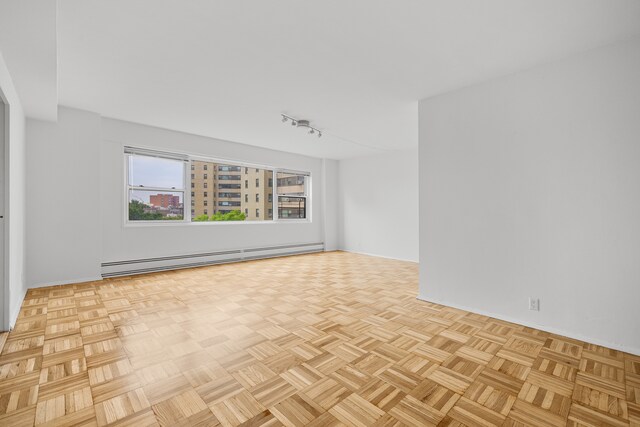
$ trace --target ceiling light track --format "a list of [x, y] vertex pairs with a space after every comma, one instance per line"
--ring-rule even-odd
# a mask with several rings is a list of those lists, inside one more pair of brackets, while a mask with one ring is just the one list
[[287, 115], [281, 114], [282, 118], [282, 122], [285, 123], [290, 121], [292, 126], [297, 127], [308, 128], [308, 133], [312, 135], [317, 133], [318, 138], [322, 137], [322, 131], [310, 125], [309, 120], [301, 119], [297, 119]]

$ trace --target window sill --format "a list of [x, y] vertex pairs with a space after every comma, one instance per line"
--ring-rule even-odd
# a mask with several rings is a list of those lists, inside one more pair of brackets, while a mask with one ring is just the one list
[[127, 221], [124, 225], [125, 228], [150, 227], [165, 227], [188, 226], [216, 226], [231, 225], [233, 226], [277, 224], [311, 224], [312, 220], [274, 220], [270, 221], [196, 221], [192, 222], [178, 221], [169, 221], [153, 222], [143, 221], [135, 222]]

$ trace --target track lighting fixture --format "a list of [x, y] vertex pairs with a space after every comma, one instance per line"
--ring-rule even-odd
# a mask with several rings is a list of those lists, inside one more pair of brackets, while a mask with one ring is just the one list
[[321, 130], [311, 126], [309, 120], [305, 120], [301, 119], [299, 120], [281, 113], [282, 118], [282, 122], [285, 123], [290, 120], [292, 126], [297, 127], [303, 127], [309, 129], [308, 133], [312, 135], [317, 132], [319, 138], [323, 136]]

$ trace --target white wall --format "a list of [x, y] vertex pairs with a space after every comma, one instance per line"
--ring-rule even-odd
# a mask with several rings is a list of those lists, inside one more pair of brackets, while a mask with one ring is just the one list
[[[102, 253], [102, 262], [108, 262], [164, 256], [200, 253], [221, 250], [303, 243], [316, 243], [324, 241], [324, 224], [322, 159], [308, 157], [151, 127], [112, 119], [102, 119], [101, 165]], [[312, 221], [308, 223], [259, 222], [238, 224], [220, 223], [208, 223], [156, 226], [133, 225], [125, 227], [123, 221], [124, 203], [123, 192], [125, 175], [124, 171], [123, 148], [127, 145], [210, 156], [227, 160], [243, 161], [312, 172]]]
[[[35, 287], [100, 279], [100, 263], [105, 262], [265, 246], [322, 242], [328, 237], [330, 245], [336, 246], [337, 206], [335, 191], [324, 194], [324, 169], [334, 177], [338, 162], [307, 157], [104, 118], [86, 111], [60, 107], [58, 123], [28, 120], [28, 187], [27, 196], [28, 215], [28, 270], [27, 275], [29, 287]], [[160, 226], [124, 226], [124, 145], [129, 145], [210, 156], [312, 172], [312, 221], [308, 223], [275, 223], [271, 222], [234, 224], [226, 223], [171, 224]]]
[[101, 227], [100, 173], [100, 115], [80, 110], [67, 108], [59, 108], [57, 123], [27, 119], [27, 189], [27, 224], [27, 280], [30, 287], [95, 280], [100, 279]]
[[[640, 38], [594, 50], [567, 59], [420, 102], [420, 298], [468, 309], [640, 354], [640, 136]], [[528, 311], [528, 297], [541, 298], [540, 312]]]
[[339, 230], [341, 249], [348, 251], [418, 262], [418, 160], [417, 149], [391, 152], [371, 157], [361, 157], [339, 161], [339, 199], [341, 215]]
[[5, 204], [5, 187], [6, 179], [5, 172], [7, 165], [5, 162], [5, 138], [5, 122], [8, 121], [8, 107], [5, 115], [5, 102], [0, 90], [0, 185], [0, 214], [3, 218], [0, 218], [0, 330], [3, 331], [9, 329], [9, 315], [10, 311], [9, 302], [9, 291], [8, 280], [5, 276], [6, 263], [5, 256], [7, 252], [5, 248], [5, 232], [4, 228]]
[[18, 97], [11, 77], [1, 54], [0, 55], [0, 94], [5, 104], [5, 115], [8, 111], [8, 122], [5, 127], [4, 167], [5, 171], [4, 190], [4, 253], [8, 254], [4, 268], [3, 316], [1, 329], [7, 329], [15, 324], [22, 301], [26, 292], [25, 271], [25, 172], [25, 118], [21, 103]]

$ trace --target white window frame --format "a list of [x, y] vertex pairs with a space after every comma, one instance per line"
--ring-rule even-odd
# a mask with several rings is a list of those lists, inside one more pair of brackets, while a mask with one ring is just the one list
[[[124, 207], [124, 214], [125, 226], [206, 226], [210, 225], [215, 226], [246, 224], [271, 224], [312, 223], [312, 172], [306, 171], [294, 170], [255, 163], [182, 153], [159, 151], [149, 149], [125, 146], [124, 151], [125, 176]], [[191, 206], [192, 197], [191, 178], [192, 167], [194, 161], [200, 161], [265, 170], [272, 171], [272, 199], [271, 204], [272, 218], [259, 221], [192, 221]], [[129, 182], [130, 163], [128, 158], [132, 155], [142, 155], [184, 161], [184, 189], [174, 189], [157, 187], [139, 187], [131, 186]], [[130, 190], [140, 190], [163, 191], [183, 194], [183, 220], [129, 220], [129, 198]], [[290, 197], [305, 197], [306, 218], [284, 219], [278, 218], [278, 202], [279, 196]], [[283, 194], [278, 193], [277, 178], [278, 173], [286, 173], [302, 175], [306, 176], [304, 196]], [[240, 179], [240, 185], [244, 186], [244, 179]], [[220, 189], [214, 188], [215, 193]], [[268, 185], [268, 181], [264, 184]]]
[[[309, 172], [299, 171], [287, 169], [279, 169], [274, 171], [273, 186], [273, 198], [272, 202], [273, 206], [273, 217], [278, 219], [281, 223], [310, 222], [311, 220], [311, 212], [312, 212], [310, 203], [312, 199], [311, 194], [311, 173]], [[305, 218], [292, 218], [283, 219], [279, 218], [279, 214], [278, 203], [279, 197], [288, 197], [305, 198]], [[280, 193], [277, 182], [278, 181], [277, 174], [278, 172], [305, 176], [304, 195], [285, 193]]]
[[[124, 149], [125, 176], [124, 213], [125, 225], [180, 225], [185, 224], [190, 221], [191, 207], [191, 191], [187, 187], [187, 183], [191, 182], [190, 175], [191, 171], [189, 166], [190, 162], [186, 155], [125, 146]], [[174, 188], [133, 186], [129, 181], [130, 177], [130, 162], [129, 160], [131, 156], [143, 156], [161, 158], [171, 160], [183, 161], [183, 189]], [[131, 190], [160, 191], [175, 193], [182, 193], [183, 207], [183, 220], [129, 220], [129, 212], [130, 194]]]

